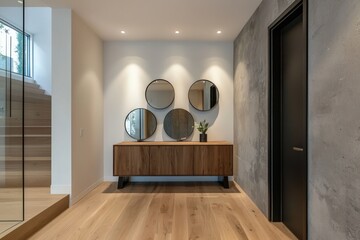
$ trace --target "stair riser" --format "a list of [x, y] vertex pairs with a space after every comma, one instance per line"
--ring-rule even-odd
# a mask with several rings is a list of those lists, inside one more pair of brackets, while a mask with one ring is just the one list
[[[31, 146], [44, 145], [51, 146], [51, 137], [49, 136], [45, 136], [47, 137], [25, 137], [25, 145], [27, 146]], [[6, 146], [22, 145], [22, 138], [21, 136], [17, 137], [13, 137], [5, 137], [5, 142], [4, 142]]]
[[[25, 119], [25, 126], [30, 126], [34, 127], [39, 126], [51, 126], [51, 120], [49, 119]], [[6, 126], [4, 125], [11, 127], [17, 127], [22, 126], [22, 120], [18, 118], [14, 118], [10, 120], [6, 120], [6, 123], [3, 122], [5, 122], [4, 119], [0, 119], [0, 126]]]
[[[50, 157], [51, 155], [51, 145], [45, 145], [41, 146], [33, 146], [35, 147], [25, 146], [24, 152], [25, 150], [25, 156], [30, 157]], [[10, 146], [5, 148], [5, 147], [0, 146], [0, 152], [1, 150], [4, 154], [5, 152], [5, 156], [14, 157], [22, 157], [22, 147], [18, 146]]]
[[[5, 169], [0, 169], [0, 174], [5, 174], [6, 178], [6, 187], [21, 187], [22, 183], [22, 173], [21, 175], [23, 151], [25, 156], [25, 180], [26, 186], [33, 187], [49, 187], [51, 179], [51, 96], [45, 94], [45, 91], [40, 88], [39, 84], [15, 80], [11, 80], [11, 118], [0, 119], [0, 134], [2, 138], [0, 142], [0, 151], [6, 155], [0, 156], [0, 160], [5, 164]], [[10, 95], [9, 84], [6, 89], [6, 83], [10, 83], [10, 79], [6, 82], [4, 77], [0, 77], [0, 91]], [[5, 106], [6, 98], [4, 95], [0, 97], [0, 105]], [[22, 136], [23, 132], [22, 126], [25, 126], [24, 132], [25, 134], [25, 145], [23, 150], [22, 144], [23, 140]], [[26, 103], [23, 105], [23, 98]]]
[[[24, 88], [25, 93], [34, 94], [45, 95], [45, 91], [43, 90], [38, 88], [25, 86], [25, 90]], [[22, 86], [14, 85], [12, 85], [11, 88], [11, 92], [14, 94], [21, 94], [22, 96], [22, 90], [23, 92]], [[6, 87], [0, 84], [0, 90], [1, 92], [5, 92], [6, 91]], [[7, 89], [9, 93], [10, 91], [10, 87], [9, 85]]]
[[[51, 135], [51, 127], [25, 127], [25, 135]], [[0, 127], [0, 135], [22, 135], [22, 127]]]
[[[29, 186], [46, 187], [50, 186], [51, 182], [51, 165], [50, 161], [30, 161], [25, 163], [25, 186]], [[6, 187], [16, 187], [22, 186], [22, 162], [16, 161], [11, 162], [7, 162], [4, 169], [0, 169], [0, 174], [5, 177], [5, 183]]]

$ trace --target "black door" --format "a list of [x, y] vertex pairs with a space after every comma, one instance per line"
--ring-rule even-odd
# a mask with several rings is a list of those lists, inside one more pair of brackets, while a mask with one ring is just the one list
[[282, 184], [282, 221], [293, 233], [301, 239], [304, 239], [304, 234], [306, 227], [306, 197], [307, 171], [306, 156], [304, 150], [306, 143], [306, 85], [304, 81], [303, 61], [305, 49], [302, 43], [302, 16], [300, 15], [285, 27], [282, 30], [281, 36], [282, 46], [282, 77], [281, 81], [282, 87], [281, 91], [282, 95]]
[[271, 84], [272, 88], [271, 93], [271, 132], [272, 138], [270, 139], [272, 148], [271, 162], [271, 166], [273, 170], [270, 174], [272, 178], [271, 181], [272, 200], [272, 220], [277, 221], [281, 221], [300, 239], [307, 239], [307, 120], [307, 59], [306, 29], [303, 11], [303, 6], [300, 5], [280, 21], [280, 24], [274, 27], [271, 32], [272, 36], [271, 42], [272, 50], [271, 55], [272, 69]]

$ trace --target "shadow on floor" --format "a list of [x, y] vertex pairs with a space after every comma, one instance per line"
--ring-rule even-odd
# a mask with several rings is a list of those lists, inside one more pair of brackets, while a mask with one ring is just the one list
[[111, 184], [110, 183], [109, 187], [104, 190], [103, 193], [164, 193], [240, 193], [239, 189], [237, 189], [233, 183], [234, 182], [230, 182], [230, 188], [228, 189], [223, 188], [219, 183], [215, 182], [145, 182], [128, 183], [123, 189], [117, 189], [117, 183], [115, 182]]

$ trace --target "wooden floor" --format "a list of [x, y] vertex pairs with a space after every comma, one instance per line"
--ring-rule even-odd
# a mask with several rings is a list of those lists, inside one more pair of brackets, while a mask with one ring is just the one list
[[124, 189], [117, 191], [115, 183], [103, 183], [75, 205], [63, 213], [29, 239], [72, 239], [123, 239], [130, 240], [165, 239], [169, 240], [198, 239], [215, 240], [252, 239], [264, 240], [269, 239], [279, 240], [284, 239], [295, 239], [282, 224], [272, 225], [242, 190], [234, 186], [227, 190], [216, 184], [209, 183], [157, 184], [131, 184]]
[[[7, 235], [15, 231], [19, 228], [26, 226], [28, 222], [37, 217], [42, 220], [49, 218], [49, 216], [46, 212], [50, 207], [55, 206], [55, 207], [50, 214], [54, 215], [54, 211], [56, 212], [58, 210], [55, 205], [64, 203], [68, 202], [68, 195], [54, 195], [50, 194], [50, 188], [42, 187], [34, 188], [25, 188], [25, 221], [21, 222], [0, 222], [0, 239], [7, 239]], [[22, 218], [22, 190], [17, 188], [1, 188], [0, 191], [0, 209], [2, 217], [8, 217], [5, 219], [18, 218]], [[31, 228], [35, 228], [35, 225], [32, 224]], [[24, 234], [25, 230], [21, 229]], [[63, 209], [63, 205], [59, 207]]]

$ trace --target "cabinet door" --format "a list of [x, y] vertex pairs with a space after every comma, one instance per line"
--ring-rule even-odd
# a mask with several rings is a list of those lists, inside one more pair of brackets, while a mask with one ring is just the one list
[[225, 146], [220, 145], [220, 146], [207, 145], [205, 146], [194, 146], [194, 169], [195, 175], [206, 176], [233, 176], [233, 153], [232, 146], [224, 145]]
[[189, 176], [194, 175], [193, 156], [193, 146], [150, 146], [150, 175], [161, 176], [175, 175], [176, 176]]
[[149, 146], [114, 146], [114, 159], [113, 163], [114, 171], [114, 176], [149, 176]]

